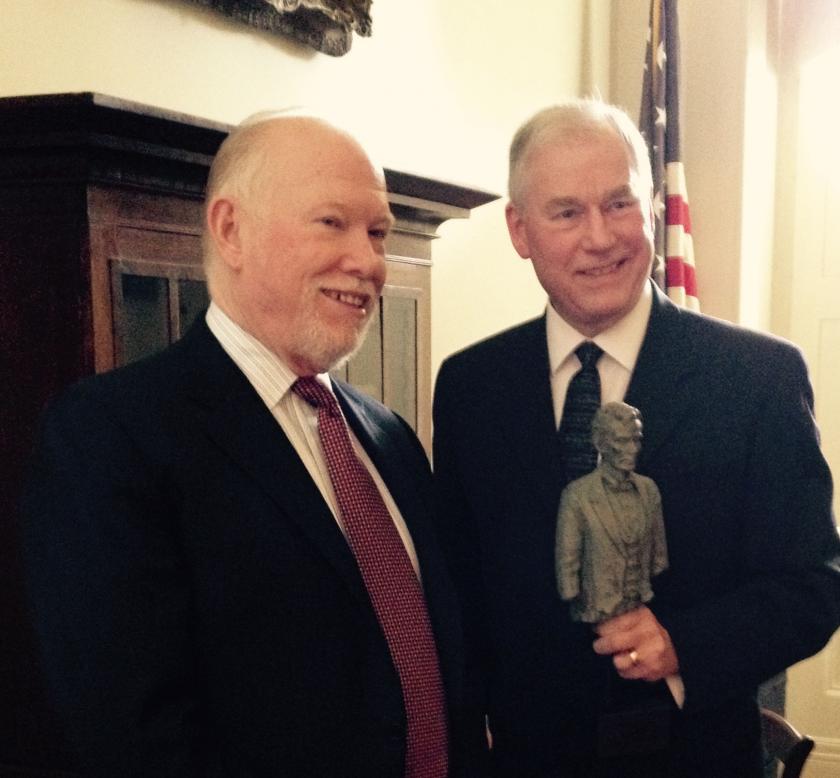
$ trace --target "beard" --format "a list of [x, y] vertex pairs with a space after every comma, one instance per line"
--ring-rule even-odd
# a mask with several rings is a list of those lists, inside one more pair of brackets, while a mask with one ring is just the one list
[[378, 300], [368, 313], [364, 320], [353, 327], [348, 327], [342, 330], [326, 325], [316, 315], [308, 314], [296, 329], [296, 334], [293, 345], [296, 356], [305, 361], [315, 373], [325, 373], [342, 366], [356, 354], [363, 344], [365, 338], [374, 320], [378, 320]]

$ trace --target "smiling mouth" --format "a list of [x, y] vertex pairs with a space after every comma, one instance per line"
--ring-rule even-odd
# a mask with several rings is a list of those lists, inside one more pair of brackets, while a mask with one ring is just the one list
[[616, 262], [601, 266], [595, 267], [580, 271], [580, 274], [589, 277], [597, 278], [608, 275], [617, 271], [625, 264], [626, 259], [621, 259]]
[[323, 292], [326, 296], [335, 301], [359, 310], [364, 313], [370, 300], [370, 295], [339, 291], [341, 290], [324, 289]]

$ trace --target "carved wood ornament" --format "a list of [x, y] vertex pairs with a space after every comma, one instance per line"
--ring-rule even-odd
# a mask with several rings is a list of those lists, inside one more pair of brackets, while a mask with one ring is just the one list
[[371, 0], [192, 0], [192, 1], [260, 29], [290, 37], [323, 53], [333, 56], [341, 56], [350, 50], [353, 32], [366, 37], [371, 36], [372, 26], [370, 14]]

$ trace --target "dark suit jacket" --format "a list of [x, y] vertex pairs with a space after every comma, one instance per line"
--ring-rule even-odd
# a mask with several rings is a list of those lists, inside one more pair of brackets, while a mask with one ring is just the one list
[[[788, 343], [679, 309], [656, 291], [649, 326], [625, 400], [641, 410], [645, 435], [637, 471], [654, 479], [661, 491], [670, 567], [657, 581], [652, 609], [673, 638], [687, 694], [684, 711], [675, 718], [670, 776], [684, 775], [693, 764], [701, 775], [717, 775], [708, 765], [734, 763], [733, 776], [753, 775], [759, 732], [754, 695], [757, 684], [822, 647], [840, 622], [840, 545], [831, 513], [831, 476], [820, 452], [812, 412], [812, 393], [800, 353]], [[490, 717], [497, 766], [505, 775], [587, 775], [593, 752], [595, 725], [609, 667], [594, 656], [590, 627], [570, 622], [567, 606], [558, 598], [554, 567], [555, 518], [565, 476], [554, 428], [544, 317], [492, 337], [447, 360], [439, 372], [435, 400], [434, 470], [442, 507], [438, 515], [462, 596], [472, 674], [470, 688]]]
[[[202, 321], [181, 341], [158, 356], [79, 384], [53, 404], [46, 417], [36, 465], [24, 507], [26, 550], [32, 600], [48, 682], [81, 761], [97, 776], [160, 778], [171, 776], [403, 776], [405, 717], [399, 681], [353, 556], [326, 503], [276, 421]], [[461, 634], [454, 599], [431, 525], [431, 478], [425, 453], [404, 422], [381, 405], [339, 383], [335, 390], [351, 426], [371, 457], [400, 508], [416, 546], [448, 699], [452, 742], [457, 742]]]

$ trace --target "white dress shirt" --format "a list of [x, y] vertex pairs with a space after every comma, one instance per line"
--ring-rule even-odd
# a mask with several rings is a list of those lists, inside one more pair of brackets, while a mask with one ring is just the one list
[[559, 427], [568, 386], [571, 379], [580, 369], [581, 364], [574, 352], [581, 343], [590, 339], [604, 351], [597, 365], [601, 386], [602, 404], [613, 401], [622, 401], [628, 387], [648, 324], [652, 302], [652, 291], [647, 283], [639, 300], [631, 311], [619, 322], [591, 339], [578, 332], [562, 318], [549, 303], [547, 307], [546, 327], [551, 378], [551, 387], [556, 427]]
[[[286, 435], [330, 508], [342, 532], [346, 535], [318, 432], [317, 410], [290, 389], [298, 377], [278, 356], [229, 318], [218, 305], [211, 303], [206, 316], [207, 325], [222, 347], [240, 369], [259, 395]], [[415, 571], [419, 575], [419, 566], [412, 539], [404, 520], [393, 498], [365, 450], [345, 420], [345, 424], [355, 453], [371, 476], [399, 533]], [[332, 392], [332, 384], [327, 373], [316, 376], [318, 380]]]

